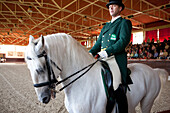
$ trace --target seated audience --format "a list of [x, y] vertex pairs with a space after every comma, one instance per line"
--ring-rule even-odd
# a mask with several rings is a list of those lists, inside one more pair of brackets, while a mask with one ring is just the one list
[[135, 59], [139, 58], [150, 59], [158, 59], [156, 58], [165, 59], [170, 59], [170, 37], [168, 41], [165, 39], [163, 42], [157, 41], [157, 43], [153, 43], [153, 39], [152, 41], [147, 40], [147, 42], [143, 42], [142, 44], [136, 44], [132, 45], [132, 42], [130, 43], [126, 49], [127, 53], [127, 57], [130, 59], [131, 58], [135, 58]]

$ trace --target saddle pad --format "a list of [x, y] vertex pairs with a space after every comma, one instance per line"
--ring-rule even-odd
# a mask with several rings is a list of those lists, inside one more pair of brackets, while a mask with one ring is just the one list
[[113, 86], [114, 90], [116, 90], [122, 82], [121, 81], [121, 75], [120, 70], [117, 63], [115, 58], [114, 55], [106, 59], [102, 59], [102, 60], [107, 62], [109, 67], [110, 67], [110, 70], [112, 74], [113, 78]]

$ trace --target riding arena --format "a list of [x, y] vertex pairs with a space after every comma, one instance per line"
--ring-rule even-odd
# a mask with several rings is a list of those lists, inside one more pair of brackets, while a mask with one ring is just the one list
[[0, 113], [126, 113], [170, 113], [170, 0], [0, 0]]

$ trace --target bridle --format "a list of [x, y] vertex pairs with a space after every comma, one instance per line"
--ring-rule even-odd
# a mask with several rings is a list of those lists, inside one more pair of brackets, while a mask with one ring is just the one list
[[[46, 52], [44, 50], [41, 54], [37, 55], [38, 58], [45, 57], [46, 64], [48, 73], [48, 77], [49, 81], [47, 82], [40, 83], [38, 84], [34, 84], [34, 88], [35, 87], [39, 88], [37, 87], [49, 86], [50, 88], [54, 88], [54, 85], [53, 84], [57, 82], [58, 82], [58, 81], [55, 76], [54, 72], [50, 64], [51, 61], [52, 65], [53, 63], [55, 67], [60, 71], [62, 70], [53, 62], [53, 61], [49, 59]], [[27, 58], [28, 60], [32, 60], [32, 58], [28, 57]], [[53, 75], [53, 79], [51, 79], [51, 73]]]
[[[94, 65], [95, 64], [100, 60], [96, 60], [94, 63], [90, 64], [89, 65], [74, 73], [60, 81], [57, 80], [55, 76], [54, 72], [51, 65], [49, 64], [53, 64], [60, 72], [62, 71], [60, 67], [59, 69], [59, 66], [56, 65], [55, 62], [54, 62], [48, 57], [46, 52], [44, 50], [41, 54], [37, 55], [38, 58], [45, 57], [46, 64], [48, 73], [48, 77], [49, 81], [47, 82], [40, 83], [36, 84], [34, 84], [34, 87], [38, 88], [41, 87], [45, 86], [49, 86], [50, 89], [54, 91], [54, 90], [55, 86], [56, 86], [62, 83], [63, 82], [64, 82], [70, 78], [76, 75], [82, 71], [86, 69], [87, 69], [86, 71], [77, 77], [69, 83], [61, 88], [61, 89], [58, 90], [61, 91], [65, 88], [72, 84], [73, 83], [89, 71]], [[32, 58], [28, 57], [27, 58], [28, 60], [32, 60]], [[51, 74], [53, 75], [53, 79], [51, 79]], [[55, 91], [55, 92], [59, 92], [57, 91]]]

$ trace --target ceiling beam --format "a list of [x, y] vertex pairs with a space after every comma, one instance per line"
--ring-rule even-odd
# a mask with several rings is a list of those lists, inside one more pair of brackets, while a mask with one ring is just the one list
[[35, 25], [38, 24], [32, 20], [31, 15], [30, 16], [26, 10], [25, 12], [25, 10], [22, 6], [18, 4], [18, 5], [24, 12]]
[[42, 4], [41, 2], [40, 4], [38, 0], [35, 0], [38, 5], [42, 7], [43, 7], [43, 0], [41, 0]]
[[[19, 22], [19, 19], [13, 11], [4, 3], [3, 4], [13, 15], [13, 17], [14, 15]], [[28, 30], [30, 28], [22, 22], [21, 23], [27, 27]]]
[[[31, 29], [26, 32], [28, 33], [29, 32], [44, 22], [48, 19], [52, 17], [61, 11], [58, 11], [54, 13], [53, 14], [46, 18], [41, 22], [35, 26], [31, 28]], [[64, 7], [65, 8], [69, 6], [73, 3], [75, 2], [75, 0], [73, 1]], [[37, 32], [33, 34], [39, 33]], [[48, 25], [51, 26], [51, 25], [52, 24]], [[48, 27], [48, 26], [47, 25], [47, 27]]]
[[[136, 16], [140, 14], [148, 15], [149, 16], [156, 19], [163, 20], [167, 22], [170, 22], [169, 17], [169, 13], [161, 9], [160, 9], [163, 5], [157, 7], [154, 5], [144, 0], [141, 0], [141, 1], [140, 3], [142, 4], [141, 2], [142, 2], [146, 3], [147, 5], [153, 7], [153, 8], [142, 11], [142, 10], [139, 11], [137, 10], [125, 7], [126, 9], [131, 10], [137, 12], [132, 14], [131, 15]], [[161, 12], [166, 14], [167, 16], [168, 14], [168, 18], [167, 19], [160, 17], [160, 14], [159, 16], [148, 14], [151, 12], [147, 12], [152, 10], [157, 10]], [[130, 15], [127, 15], [127, 17], [130, 16]], [[167, 5], [166, 3], [165, 5]], [[142, 7], [141, 5], [140, 7]]]
[[169, 13], [161, 9], [159, 8], [161, 7], [158, 7], [152, 4], [145, 0], [140, 0], [147, 4], [151, 6], [156, 9], [157, 9], [166, 14], [169, 15]]
[[[39, 32], [43, 31], [43, 30], [48, 28], [48, 27], [53, 25], [59, 22], [60, 22], [60, 21], [65, 19], [78, 12], [79, 11], [80, 11], [85, 8], [88, 7], [98, 1], [99, 0], [95, 0], [94, 2], [85, 6], [80, 9], [79, 9], [72, 13], [66, 16], [65, 16], [57, 21], [44, 28], [43, 28], [35, 33]], [[69, 3], [68, 5], [70, 5]], [[66, 7], [66, 6], [65, 5], [65, 7]], [[64, 9], [64, 8], [63, 7], [63, 9]]]
[[52, 0], [52, 1], [57, 7], [57, 8], [61, 10], [62, 8], [54, 1], [56, 0]]
[[158, 26], [149, 28], [145, 28], [142, 30], [138, 30], [132, 31], [132, 33], [144, 31], [150, 31], [158, 29], [170, 28], [170, 24], [166, 24], [168, 25]]
[[37, 7], [33, 5], [38, 12], [46, 19], [48, 18], [37, 8]]

